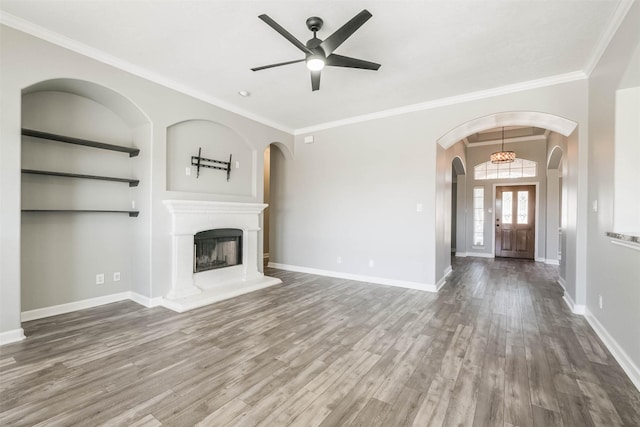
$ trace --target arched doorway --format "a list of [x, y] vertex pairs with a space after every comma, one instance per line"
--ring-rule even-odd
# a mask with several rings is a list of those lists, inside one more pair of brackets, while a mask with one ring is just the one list
[[263, 212], [263, 247], [264, 267], [268, 266], [270, 260], [273, 260], [277, 253], [277, 234], [273, 228], [272, 213], [277, 213], [279, 204], [278, 202], [282, 193], [278, 191], [280, 187], [282, 169], [281, 166], [283, 161], [292, 159], [292, 154], [288, 146], [278, 142], [275, 142], [268, 145], [265, 149], [263, 155], [264, 169], [263, 192], [263, 203], [268, 205]]
[[[437, 150], [438, 156], [443, 156], [446, 150], [473, 134], [484, 130], [505, 127], [518, 127], [529, 126], [547, 130], [547, 148], [549, 156], [555, 159], [559, 152], [553, 154], [553, 149], [556, 144], [562, 148], [562, 175], [558, 184], [561, 189], [561, 205], [562, 219], [561, 224], [562, 231], [560, 244], [562, 255], [559, 261], [560, 267], [560, 282], [579, 305], [584, 298], [584, 288], [576, 285], [581, 282], [577, 277], [578, 265], [584, 262], [584, 251], [578, 244], [582, 237], [578, 229], [585, 228], [585, 223], [579, 223], [578, 194], [578, 132], [577, 123], [562, 117], [545, 113], [520, 111], [498, 113], [470, 120], [452, 129], [437, 140], [441, 148]], [[493, 199], [492, 188], [485, 188], [485, 205], [480, 207], [489, 218], [493, 218]], [[446, 245], [437, 245], [436, 254], [438, 258], [443, 257], [442, 253], [451, 249]], [[553, 233], [557, 236], [558, 227], [545, 226], [545, 234]], [[539, 166], [540, 172], [546, 176], [546, 157]], [[490, 228], [493, 224], [489, 222], [485, 229], [485, 236], [491, 236]], [[473, 171], [473, 166], [467, 156], [467, 168]], [[541, 245], [539, 251], [543, 252], [548, 249], [546, 245]], [[494, 257], [492, 251], [487, 249], [487, 257]], [[438, 191], [451, 191], [445, 186]], [[547, 200], [546, 191], [540, 198]], [[546, 208], [541, 213], [547, 216]], [[450, 195], [444, 194], [443, 201]], [[467, 219], [467, 225], [471, 224], [471, 220]], [[467, 230], [467, 236], [472, 231]], [[545, 256], [540, 261], [546, 261]], [[473, 210], [470, 205], [468, 211]], [[466, 186], [471, 186], [468, 181]]]

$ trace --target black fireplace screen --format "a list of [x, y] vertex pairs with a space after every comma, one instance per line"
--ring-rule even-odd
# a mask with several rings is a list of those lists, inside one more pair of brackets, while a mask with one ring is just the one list
[[238, 229], [215, 229], [197, 233], [194, 237], [194, 273], [199, 272], [242, 264], [242, 230]]

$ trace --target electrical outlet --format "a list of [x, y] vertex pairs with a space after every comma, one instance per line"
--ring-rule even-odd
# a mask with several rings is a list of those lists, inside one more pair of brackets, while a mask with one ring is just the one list
[[341, 264], [342, 263], [342, 259], [341, 256], [337, 256], [337, 259], [336, 260], [337, 264]]
[[603, 308], [603, 299], [602, 295], [599, 295], [599, 307], [601, 311]]
[[99, 285], [104, 284], [104, 274], [100, 273], [101, 274], [96, 274], [96, 284]]
[[374, 261], [373, 259], [369, 259], [369, 263], [368, 264], [370, 268], [373, 268], [374, 266]]
[[423, 204], [419, 203], [416, 206], [416, 212], [422, 212], [423, 210]]
[[116, 282], [120, 281], [121, 277], [121, 276], [120, 272], [114, 272], [113, 275], [113, 281]]

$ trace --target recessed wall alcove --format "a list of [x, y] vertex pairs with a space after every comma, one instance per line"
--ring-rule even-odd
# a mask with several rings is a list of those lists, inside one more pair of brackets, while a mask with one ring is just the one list
[[[21, 309], [24, 321], [35, 316], [38, 309], [131, 291], [150, 296], [148, 230], [150, 215], [150, 122], [144, 113], [132, 102], [114, 90], [91, 82], [73, 79], [55, 79], [39, 82], [22, 90], [21, 128], [72, 138], [87, 140], [110, 146], [139, 149], [139, 154], [131, 158], [129, 153], [87, 145], [61, 142], [52, 138], [22, 135], [21, 236]], [[97, 274], [104, 274], [104, 283], [97, 284]], [[137, 217], [126, 215], [134, 211]]]
[[[167, 127], [167, 178], [166, 187], [168, 191], [175, 191], [189, 193], [200, 193], [241, 196], [256, 196], [255, 180], [257, 163], [256, 158], [257, 154], [242, 136], [232, 129], [215, 121], [194, 119], [180, 122]], [[226, 171], [201, 167], [198, 175], [197, 167], [192, 165], [192, 156], [198, 156], [199, 151], [202, 158], [228, 162], [231, 155], [231, 168], [228, 181]]]

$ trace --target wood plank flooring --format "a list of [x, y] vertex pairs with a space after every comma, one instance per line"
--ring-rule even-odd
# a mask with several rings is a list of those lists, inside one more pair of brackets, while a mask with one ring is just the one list
[[281, 278], [284, 284], [181, 314], [162, 308], [144, 308], [132, 302], [123, 302], [24, 323], [27, 341], [0, 347], [0, 425], [9, 426], [379, 426], [640, 426], [640, 394], [582, 317], [571, 314], [562, 302], [562, 290], [555, 282], [557, 269], [534, 262], [464, 258], [455, 260], [453, 273], [439, 294], [268, 269], [267, 274]]

